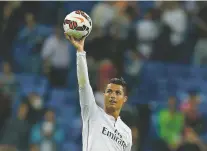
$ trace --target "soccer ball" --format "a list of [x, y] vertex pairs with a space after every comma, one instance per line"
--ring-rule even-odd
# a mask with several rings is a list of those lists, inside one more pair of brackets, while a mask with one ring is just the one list
[[92, 29], [92, 21], [90, 17], [85, 12], [78, 10], [76, 11], [74, 11], [67, 15], [64, 20], [63, 26], [65, 33], [77, 39], [81, 39], [88, 36], [90, 33]]

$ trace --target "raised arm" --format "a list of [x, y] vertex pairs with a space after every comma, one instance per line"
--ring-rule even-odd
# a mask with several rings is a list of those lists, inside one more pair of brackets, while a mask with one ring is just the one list
[[93, 116], [91, 115], [95, 115], [96, 109], [98, 108], [96, 104], [95, 99], [89, 80], [87, 63], [86, 58], [86, 53], [84, 50], [84, 44], [85, 38], [79, 41], [76, 40], [72, 37], [68, 37], [66, 34], [66, 38], [76, 47], [77, 51], [77, 73], [79, 88], [79, 96], [80, 100], [81, 112], [83, 120], [87, 120]]

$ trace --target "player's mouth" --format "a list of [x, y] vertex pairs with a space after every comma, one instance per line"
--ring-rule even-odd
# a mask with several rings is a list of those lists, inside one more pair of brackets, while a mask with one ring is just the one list
[[110, 100], [110, 104], [114, 105], [115, 103], [116, 105], [116, 101], [114, 100]]

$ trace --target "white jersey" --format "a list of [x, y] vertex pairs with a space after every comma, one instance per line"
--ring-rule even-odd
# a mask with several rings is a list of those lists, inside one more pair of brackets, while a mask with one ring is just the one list
[[88, 71], [86, 59], [86, 53], [84, 52], [77, 52], [77, 72], [79, 87], [80, 102], [81, 110], [81, 114], [83, 122], [82, 134], [83, 142], [83, 151], [129, 151], [131, 150], [132, 142], [132, 137], [130, 128], [120, 119], [120, 117], [119, 116], [117, 120], [112, 116], [106, 114], [104, 110], [97, 106], [89, 80], [88, 75]]

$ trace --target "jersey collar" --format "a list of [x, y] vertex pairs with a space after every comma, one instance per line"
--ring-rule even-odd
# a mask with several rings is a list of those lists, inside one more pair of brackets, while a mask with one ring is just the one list
[[107, 114], [107, 115], [111, 120], [116, 121], [120, 120], [120, 116], [119, 115], [117, 119], [116, 119], [111, 115]]

